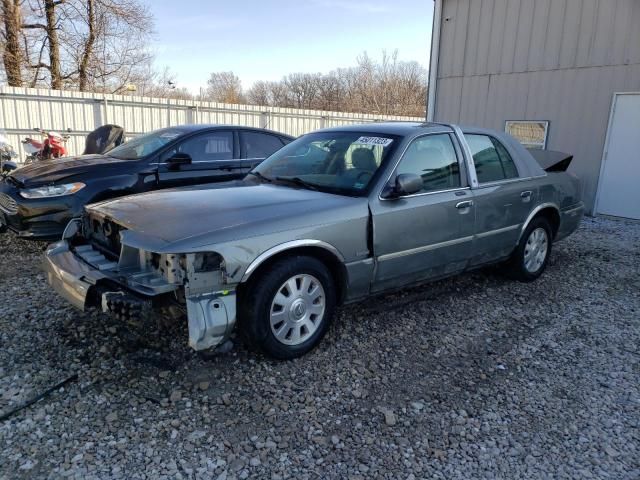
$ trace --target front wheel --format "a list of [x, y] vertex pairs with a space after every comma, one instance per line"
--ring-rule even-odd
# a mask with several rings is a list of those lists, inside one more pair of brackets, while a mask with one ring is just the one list
[[304, 256], [296, 256], [281, 259], [272, 264], [268, 269], [250, 281], [240, 301], [239, 312], [239, 324], [241, 332], [252, 346], [275, 358], [282, 359], [291, 359], [303, 355], [315, 347], [326, 333], [332, 319], [336, 304], [335, 283], [327, 267], [316, 258]]
[[510, 258], [506, 264], [506, 273], [511, 277], [519, 281], [528, 282], [535, 280], [542, 274], [547, 264], [551, 250], [552, 242], [552, 231], [549, 222], [543, 217], [537, 217], [532, 220], [523, 233], [518, 245]]

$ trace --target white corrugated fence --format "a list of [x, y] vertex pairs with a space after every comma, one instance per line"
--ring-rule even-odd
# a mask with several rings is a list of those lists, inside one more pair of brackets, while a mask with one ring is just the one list
[[323, 111], [248, 105], [243, 105], [119, 95], [11, 87], [0, 87], [0, 130], [4, 130], [22, 160], [26, 155], [20, 142], [24, 137], [40, 135], [33, 128], [63, 132], [69, 128], [71, 137], [67, 145], [71, 155], [83, 153], [86, 134], [106, 123], [116, 124], [124, 128], [128, 138], [160, 128], [176, 125], [194, 123], [230, 124], [266, 128], [296, 136], [321, 128], [349, 124], [389, 120], [422, 121], [424, 118]]

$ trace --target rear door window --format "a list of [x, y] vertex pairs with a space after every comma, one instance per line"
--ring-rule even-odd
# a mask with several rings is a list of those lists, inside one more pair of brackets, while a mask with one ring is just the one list
[[241, 138], [244, 144], [245, 158], [250, 159], [266, 158], [267, 157], [284, 146], [284, 144], [280, 138], [274, 135], [264, 133], [248, 131], [241, 131]]
[[468, 144], [472, 154], [478, 180], [479, 183], [487, 183], [504, 180], [517, 177], [518, 173], [515, 165], [511, 157], [504, 146], [498, 141], [486, 135], [472, 134], [465, 134], [465, 138]]

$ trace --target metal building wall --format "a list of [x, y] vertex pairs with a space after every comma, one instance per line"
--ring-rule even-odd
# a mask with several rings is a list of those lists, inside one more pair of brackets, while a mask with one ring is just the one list
[[503, 130], [505, 120], [550, 120], [548, 149], [570, 152], [575, 156], [571, 169], [583, 179], [583, 194], [589, 209], [593, 208], [613, 92], [640, 91], [640, 0], [443, 0], [434, 116], [435, 120], [477, 125]]
[[241, 105], [129, 96], [9, 87], [0, 87], [0, 129], [6, 132], [10, 142], [19, 151], [20, 159], [25, 157], [20, 140], [27, 136], [39, 135], [32, 128], [61, 131], [71, 128], [69, 145], [71, 155], [82, 153], [86, 135], [100, 125], [111, 123], [123, 126], [128, 138], [163, 127], [188, 123], [219, 123], [267, 128], [296, 136], [321, 128], [349, 124], [388, 120], [400, 120], [423, 121], [423, 117], [408, 117], [308, 110], [247, 105]]

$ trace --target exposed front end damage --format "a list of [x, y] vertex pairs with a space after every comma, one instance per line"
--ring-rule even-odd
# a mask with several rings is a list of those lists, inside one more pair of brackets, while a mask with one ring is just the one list
[[127, 243], [127, 231], [108, 219], [88, 215], [83, 218], [72, 221], [66, 229], [62, 240], [52, 245], [47, 249], [44, 261], [44, 268], [50, 285], [62, 296], [79, 309], [98, 308], [123, 320], [132, 320], [165, 311], [186, 313], [188, 319], [189, 345], [196, 350], [214, 347], [228, 338], [236, 323], [236, 286], [226, 273], [224, 260], [217, 252], [173, 253], [156, 253]]

